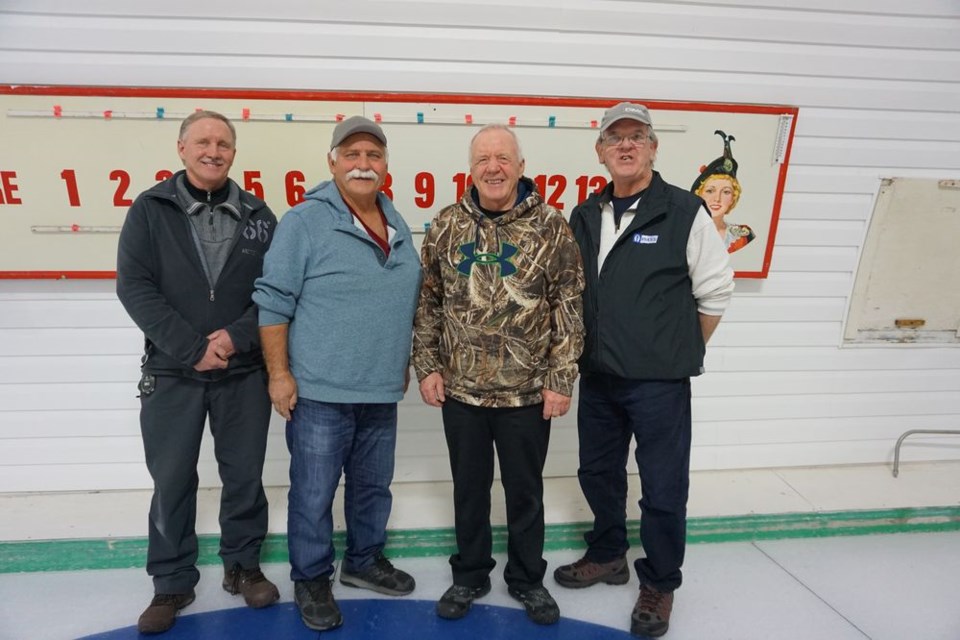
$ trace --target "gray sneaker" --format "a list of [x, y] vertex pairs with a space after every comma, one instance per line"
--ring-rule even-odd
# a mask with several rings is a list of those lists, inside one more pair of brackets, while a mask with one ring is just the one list
[[341, 613], [332, 593], [330, 578], [325, 576], [309, 581], [295, 581], [294, 597], [304, 625], [313, 630], [322, 631], [336, 628], [342, 625], [343, 621]]
[[407, 595], [415, 589], [415, 579], [407, 573], [394, 567], [390, 561], [381, 553], [376, 556], [374, 563], [366, 569], [358, 573], [351, 573], [341, 569], [340, 582], [347, 586], [367, 589], [387, 595], [398, 596]]

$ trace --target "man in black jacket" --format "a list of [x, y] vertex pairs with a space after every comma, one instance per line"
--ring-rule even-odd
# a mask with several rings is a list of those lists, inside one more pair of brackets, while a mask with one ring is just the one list
[[645, 555], [633, 563], [642, 586], [632, 614], [631, 633], [643, 636], [662, 636], [668, 628], [674, 590], [680, 586], [684, 553], [691, 439], [690, 377], [701, 374], [706, 343], [717, 326], [733, 290], [733, 275], [728, 256], [702, 200], [686, 191], [667, 184], [653, 168], [659, 144], [646, 106], [622, 102], [605, 111], [595, 148], [599, 159], [611, 175], [612, 184], [579, 205], [572, 213], [571, 226], [583, 258], [586, 281], [583, 302], [586, 341], [580, 364], [578, 422], [581, 487], [594, 515], [593, 529], [585, 535], [588, 547], [583, 559], [555, 570], [555, 580], [564, 587], [580, 588], [599, 583], [622, 584], [628, 583], [626, 516], [627, 475], [626, 466], [631, 436], [636, 440], [636, 459], [641, 479], [640, 536]]
[[120, 235], [117, 268], [117, 295], [146, 338], [140, 385], [140, 420], [146, 463], [155, 485], [149, 517], [148, 573], [153, 577], [155, 597], [137, 621], [140, 633], [160, 633], [173, 626], [177, 612], [194, 600], [198, 580], [196, 522], [197, 464], [205, 421], [208, 417], [223, 488], [220, 509], [220, 555], [224, 565], [223, 588], [231, 594], [242, 594], [248, 607], [266, 607], [279, 599], [278, 589], [259, 570], [260, 548], [267, 531], [268, 507], [261, 480], [270, 415], [270, 405], [259, 341], [257, 311], [250, 298], [276, 225], [276, 218], [264, 202], [241, 190], [228, 176], [236, 151], [236, 130], [226, 117], [211, 111], [196, 111], [182, 122], [177, 148], [186, 169], [141, 194], [130, 208]]

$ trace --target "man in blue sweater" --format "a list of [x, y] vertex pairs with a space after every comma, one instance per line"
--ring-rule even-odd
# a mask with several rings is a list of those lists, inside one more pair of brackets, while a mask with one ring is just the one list
[[276, 411], [287, 420], [286, 435], [291, 456], [288, 519], [288, 544], [296, 602], [305, 626], [318, 631], [340, 627], [343, 619], [331, 591], [334, 559], [332, 505], [341, 475], [345, 474], [347, 544], [339, 582], [389, 595], [406, 595], [414, 590], [414, 578], [393, 566], [383, 553], [390, 510], [397, 422], [397, 403], [406, 391], [413, 319], [420, 281], [420, 264], [409, 228], [388, 198], [379, 192], [387, 174], [387, 138], [378, 124], [356, 115], [336, 125], [327, 162], [334, 178], [305, 193], [305, 200], [282, 217], [253, 296], [259, 308], [260, 335], [269, 376], [269, 396]]

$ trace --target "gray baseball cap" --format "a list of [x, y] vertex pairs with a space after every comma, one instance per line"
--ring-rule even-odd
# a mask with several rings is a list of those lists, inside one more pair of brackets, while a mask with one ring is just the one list
[[334, 129], [330, 148], [333, 149], [341, 145], [346, 139], [352, 135], [360, 133], [366, 133], [371, 135], [378, 139], [386, 148], [387, 142], [385, 134], [378, 124], [360, 115], [349, 117], [338, 123]]
[[604, 132], [614, 123], [619, 120], [624, 119], [634, 120], [647, 125], [652, 128], [652, 121], [648, 109], [644, 105], [627, 102], [621, 102], [606, 110], [601, 122], [600, 131]]

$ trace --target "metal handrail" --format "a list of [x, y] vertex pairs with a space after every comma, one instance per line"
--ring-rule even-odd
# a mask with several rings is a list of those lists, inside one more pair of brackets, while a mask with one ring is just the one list
[[899, 465], [900, 449], [903, 442], [908, 436], [919, 433], [928, 434], [945, 434], [960, 435], [960, 430], [944, 430], [922, 429], [914, 429], [904, 432], [899, 438], [895, 446], [895, 452], [893, 470], [892, 474], [894, 478], [898, 477], [899, 469]]

